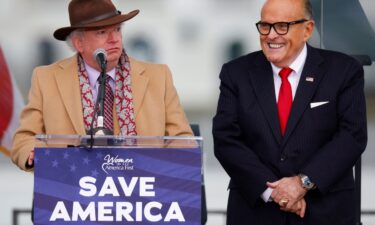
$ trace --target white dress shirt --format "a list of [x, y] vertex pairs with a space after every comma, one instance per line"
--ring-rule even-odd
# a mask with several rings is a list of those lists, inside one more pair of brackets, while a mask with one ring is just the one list
[[[294, 100], [295, 95], [301, 75], [306, 59], [307, 55], [307, 48], [306, 43], [305, 45], [301, 52], [289, 67], [293, 70], [289, 76], [288, 77], [288, 81], [290, 82], [292, 90], [292, 96]], [[282, 68], [280, 68], [271, 63], [272, 68], [273, 72], [274, 83], [276, 99], [276, 103], [278, 100], [279, 92], [282, 81], [280, 75], [279, 77], [279, 73]]]
[[[290, 82], [292, 90], [292, 94], [293, 100], [294, 100], [299, 81], [306, 61], [307, 55], [307, 48], [306, 44], [305, 44], [302, 50], [295, 60], [288, 66], [293, 70], [291, 73], [288, 77], [288, 81]], [[282, 81], [280, 75], [279, 77], [279, 73], [282, 68], [280, 68], [271, 63], [272, 68], [273, 72], [274, 84], [275, 89], [276, 103], [278, 100], [279, 92], [281, 84]], [[273, 190], [272, 188], [268, 188], [262, 193], [261, 198], [266, 202], [272, 201], [271, 198], [270, 199]]]

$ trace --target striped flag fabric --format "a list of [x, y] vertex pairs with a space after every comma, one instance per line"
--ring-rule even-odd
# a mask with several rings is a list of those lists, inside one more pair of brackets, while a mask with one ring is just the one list
[[22, 109], [24, 105], [24, 101], [20, 92], [16, 85], [15, 81], [11, 75], [8, 68], [1, 46], [0, 47], [0, 104], [0, 152], [8, 156], [10, 155], [10, 151], [12, 144], [12, 138], [15, 131], [19, 125], [19, 116]]

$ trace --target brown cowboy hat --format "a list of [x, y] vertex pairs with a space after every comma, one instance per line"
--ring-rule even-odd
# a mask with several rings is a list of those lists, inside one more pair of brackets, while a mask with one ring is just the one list
[[64, 41], [71, 32], [76, 29], [85, 28], [91, 28], [100, 27], [117, 24], [128, 20], [132, 18], [138, 14], [140, 10], [134, 10], [126, 14], [121, 14], [116, 8], [110, 0], [72, 0], [69, 4], [69, 14], [70, 22], [71, 26], [58, 29], [53, 34], [56, 39]]

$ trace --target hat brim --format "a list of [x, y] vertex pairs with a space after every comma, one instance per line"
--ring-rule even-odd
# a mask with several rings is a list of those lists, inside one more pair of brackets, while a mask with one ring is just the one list
[[63, 27], [56, 30], [53, 34], [54, 37], [58, 40], [65, 41], [69, 34], [73, 31], [77, 29], [90, 28], [101, 27], [113, 25], [118, 24], [131, 19], [139, 13], [139, 10], [134, 10], [126, 14], [117, 15], [113, 17], [102, 20], [95, 22], [79, 26], [75, 26]]

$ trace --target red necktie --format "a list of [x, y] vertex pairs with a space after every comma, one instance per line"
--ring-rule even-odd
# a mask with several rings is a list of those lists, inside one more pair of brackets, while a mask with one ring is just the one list
[[278, 113], [280, 124], [282, 134], [284, 137], [285, 130], [290, 112], [291, 110], [293, 98], [292, 100], [292, 91], [291, 86], [287, 78], [293, 70], [289, 68], [283, 68], [279, 73], [280, 78], [281, 77], [282, 81], [279, 93], [278, 102]]
[[104, 127], [109, 129], [112, 130], [113, 130], [113, 107], [114, 95], [111, 87], [110, 84], [111, 77], [107, 75], [106, 78], [105, 94], [104, 113]]

